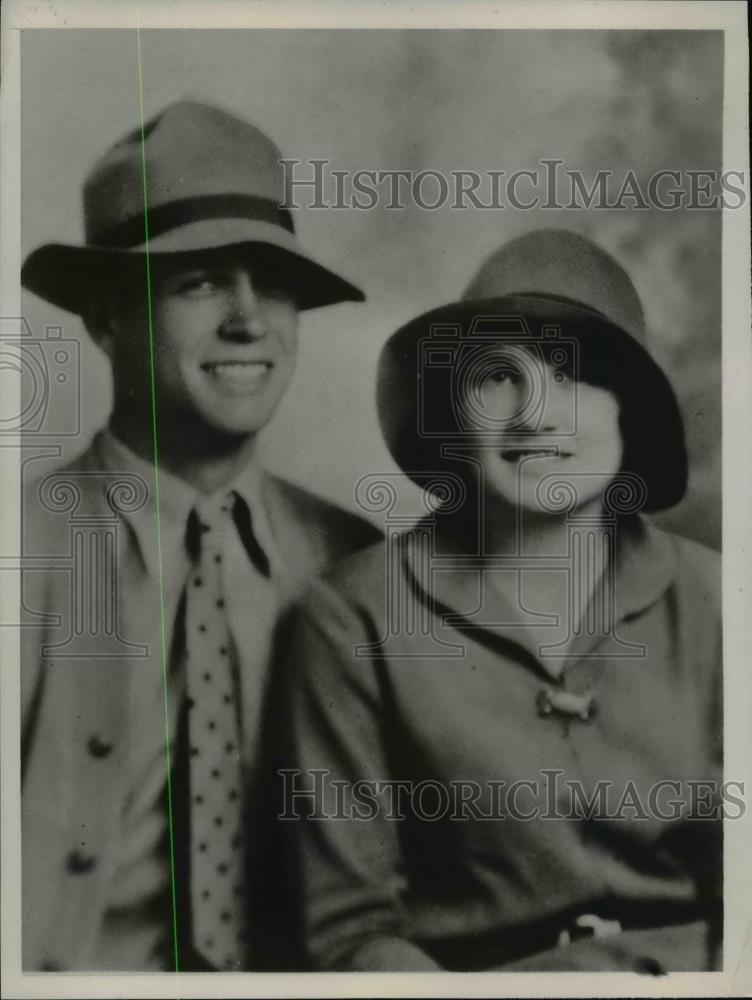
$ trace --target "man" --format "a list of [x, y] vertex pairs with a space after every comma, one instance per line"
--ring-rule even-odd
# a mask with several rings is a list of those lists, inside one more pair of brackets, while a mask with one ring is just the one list
[[24, 537], [42, 557], [23, 580], [22, 728], [23, 804], [23, 960], [25, 969], [198, 970], [257, 968], [274, 963], [259, 932], [277, 872], [260, 846], [263, 836], [263, 707], [284, 614], [310, 576], [377, 537], [374, 528], [310, 493], [262, 471], [256, 456], [257, 435], [271, 418], [294, 373], [299, 310], [363, 298], [362, 292], [302, 253], [286, 210], [279, 151], [261, 131], [217, 108], [182, 100], [124, 138], [102, 157], [84, 185], [86, 246], [45, 245], [30, 255], [21, 273], [24, 286], [51, 302], [79, 315], [113, 364], [114, 405], [110, 424], [76, 462], [34, 487], [25, 504]]

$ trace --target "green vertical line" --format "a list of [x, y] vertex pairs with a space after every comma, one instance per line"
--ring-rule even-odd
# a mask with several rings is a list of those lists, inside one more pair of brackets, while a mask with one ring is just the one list
[[157, 422], [157, 402], [155, 368], [149, 240], [148, 201], [147, 175], [145, 151], [145, 129], [143, 95], [143, 77], [140, 23], [137, 29], [138, 68], [143, 196], [147, 308], [153, 455], [155, 474], [155, 510], [158, 562], [161, 639], [165, 733], [169, 853], [170, 859], [174, 957], [176, 974], [179, 972], [179, 957], [175, 849], [171, 773], [171, 759], [168, 702], [168, 654], [165, 621], [164, 576], [162, 551], [159, 484], [159, 460]]

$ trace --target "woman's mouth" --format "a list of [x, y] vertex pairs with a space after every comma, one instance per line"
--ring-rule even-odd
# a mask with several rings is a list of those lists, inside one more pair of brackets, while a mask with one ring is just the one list
[[542, 458], [565, 459], [571, 457], [571, 453], [565, 452], [556, 447], [550, 448], [528, 448], [516, 447], [502, 449], [500, 453], [503, 460], [512, 463], [517, 463], [527, 458], [534, 457]]

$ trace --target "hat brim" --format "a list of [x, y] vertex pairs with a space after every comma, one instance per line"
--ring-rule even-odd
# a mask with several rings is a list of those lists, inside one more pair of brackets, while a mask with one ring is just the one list
[[[148, 254], [153, 257], [243, 246], [266, 248], [273, 254], [278, 254], [286, 283], [294, 293], [298, 308], [305, 310], [347, 301], [364, 302], [365, 296], [361, 290], [302, 251], [294, 234], [274, 224], [256, 220], [234, 219], [213, 219], [196, 221], [159, 235], [148, 242]], [[78, 246], [55, 243], [47, 244], [32, 252], [24, 263], [21, 274], [21, 285], [42, 298], [73, 313], [82, 314], [93, 292], [102, 281], [116, 275], [118, 268], [145, 260], [147, 247], [145, 243], [129, 249], [90, 246]]]
[[[610, 386], [620, 399], [626, 470], [641, 474], [647, 488], [646, 512], [672, 507], [685, 493], [687, 481], [687, 460], [682, 417], [674, 392], [662, 368], [633, 336], [591, 309], [562, 297], [524, 294], [455, 302], [424, 313], [397, 330], [382, 348], [377, 375], [377, 410], [386, 445], [398, 466], [419, 485], [425, 484], [426, 474], [448, 468], [457, 473], [459, 464], [442, 456], [442, 446], [462, 433], [454, 424], [445, 373], [425, 365], [423, 347], [440, 327], [457, 329], [457, 345], [468, 342], [475, 320], [483, 318], [523, 319], [534, 337], [545, 326], [559, 328], [562, 338], [572, 337], [579, 343], [580, 357], [598, 352], [601, 368], [613, 370]], [[453, 427], [445, 436], [431, 427]]]

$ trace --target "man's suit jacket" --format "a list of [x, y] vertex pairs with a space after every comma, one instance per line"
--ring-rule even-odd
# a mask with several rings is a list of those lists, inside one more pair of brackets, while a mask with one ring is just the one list
[[[155, 600], [132, 608], [116, 586], [97, 593], [96, 569], [123, 552], [122, 539], [115, 530], [127, 505], [139, 502], [137, 477], [102, 474], [91, 449], [70, 466], [30, 487], [24, 503], [22, 528], [23, 564], [22, 588], [21, 695], [23, 965], [26, 970], [84, 969], [90, 965], [117, 858], [116, 846], [122, 814], [128, 746], [138, 737], [139, 719], [129, 717], [129, 691], [143, 670], [162, 669], [159, 605]], [[378, 537], [377, 528], [279, 477], [264, 476], [262, 494], [275, 544], [291, 574], [286, 601], [288, 608], [312, 577]], [[240, 697], [258, 698], [257, 686]], [[77, 549], [78, 570], [70, 569]]]

